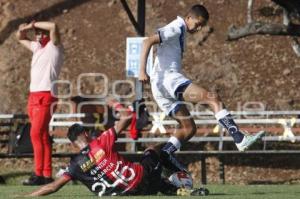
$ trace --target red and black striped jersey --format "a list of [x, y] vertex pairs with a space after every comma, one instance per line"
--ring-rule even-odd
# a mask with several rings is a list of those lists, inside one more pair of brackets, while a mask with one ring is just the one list
[[129, 193], [141, 182], [143, 175], [143, 167], [139, 164], [130, 162], [124, 159], [115, 149], [116, 134], [114, 128], [111, 128], [104, 132], [96, 139], [91, 142], [87, 147], [80, 151], [80, 153], [72, 158], [68, 167], [64, 175], [67, 178], [80, 181], [89, 188], [89, 190], [100, 196], [107, 195], [121, 195]]

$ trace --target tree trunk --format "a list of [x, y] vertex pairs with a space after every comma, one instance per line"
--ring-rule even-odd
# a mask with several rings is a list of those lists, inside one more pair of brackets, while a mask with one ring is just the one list
[[250, 23], [249, 23], [245, 25], [246, 26], [239, 28], [234, 27], [236, 26], [232, 26], [229, 28], [228, 35], [228, 40], [237, 40], [241, 38], [246, 37], [251, 35], [260, 34], [265, 35], [263, 34], [271, 35], [275, 35], [296, 36], [300, 36], [300, 25], [291, 24], [287, 26], [282, 24], [272, 24], [261, 22], [256, 22], [258, 21]]

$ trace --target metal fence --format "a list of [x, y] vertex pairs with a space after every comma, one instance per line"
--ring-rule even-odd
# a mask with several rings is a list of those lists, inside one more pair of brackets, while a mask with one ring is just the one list
[[[267, 143], [272, 142], [290, 142], [294, 143], [300, 140], [300, 118], [299, 120], [300, 111], [238, 111], [230, 113], [235, 119], [236, 123], [240, 125], [242, 129], [246, 127], [253, 132], [259, 130], [267, 130], [266, 136], [262, 139], [263, 143], [260, 148], [244, 152], [239, 152], [235, 150], [228, 150], [224, 149], [224, 144], [232, 142], [232, 138], [225, 135], [225, 131], [218, 124], [211, 112], [192, 112], [196, 124], [199, 129], [204, 129], [208, 132], [205, 136], [198, 134], [188, 142], [197, 143], [215, 142], [218, 146], [216, 150], [184, 150], [177, 152], [177, 156], [184, 156], [191, 155], [198, 158], [201, 162], [201, 180], [203, 184], [207, 184], [206, 171], [206, 158], [211, 157], [216, 157], [220, 160], [219, 170], [220, 178], [225, 184], [225, 174], [224, 165], [222, 159], [228, 155], [241, 157], [255, 155], [265, 156], [276, 155], [300, 155], [300, 149], [282, 149], [278, 148], [274, 149], [268, 149]], [[142, 151], [137, 151], [137, 145], [144, 143], [159, 143], [168, 141], [168, 136], [164, 135], [171, 129], [176, 128], [177, 122], [161, 113], [157, 112], [150, 113], [152, 122], [145, 131], [148, 136], [133, 140], [130, 138], [119, 138], [117, 142], [130, 145], [130, 150], [120, 152], [130, 159], [135, 159], [141, 155]], [[6, 129], [0, 134], [8, 133], [8, 139], [2, 139], [2, 143], [7, 143], [7, 153], [1, 153], [0, 158], [27, 157], [32, 157], [32, 154], [15, 154], [11, 153], [10, 139], [12, 139], [12, 133], [19, 122], [24, 122], [28, 116], [21, 114], [2, 114], [0, 117], [0, 127]], [[77, 114], [54, 114], [49, 125], [51, 131], [55, 131], [56, 129], [68, 127], [75, 123], [83, 123], [79, 120], [87, 116], [83, 113]], [[65, 138], [54, 138], [54, 144], [65, 144], [70, 142]], [[53, 154], [54, 157], [67, 157], [74, 154], [66, 152], [66, 153]]]

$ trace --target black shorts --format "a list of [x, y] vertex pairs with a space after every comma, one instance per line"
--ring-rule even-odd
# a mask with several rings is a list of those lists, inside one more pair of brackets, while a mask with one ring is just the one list
[[143, 177], [141, 182], [140, 183], [137, 188], [137, 194], [142, 195], [148, 195], [157, 194], [159, 190], [160, 191], [162, 179], [161, 175], [162, 171], [162, 167], [158, 154], [153, 150], [146, 150], [140, 162], [144, 169]]

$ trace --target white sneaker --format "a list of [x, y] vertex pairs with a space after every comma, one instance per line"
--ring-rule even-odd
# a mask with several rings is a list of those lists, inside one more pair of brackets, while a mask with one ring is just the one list
[[259, 131], [258, 133], [254, 135], [250, 135], [244, 134], [244, 136], [243, 140], [239, 143], [236, 144], [237, 147], [239, 151], [244, 151], [246, 150], [259, 139], [260, 139], [264, 136], [265, 132], [263, 131]]

